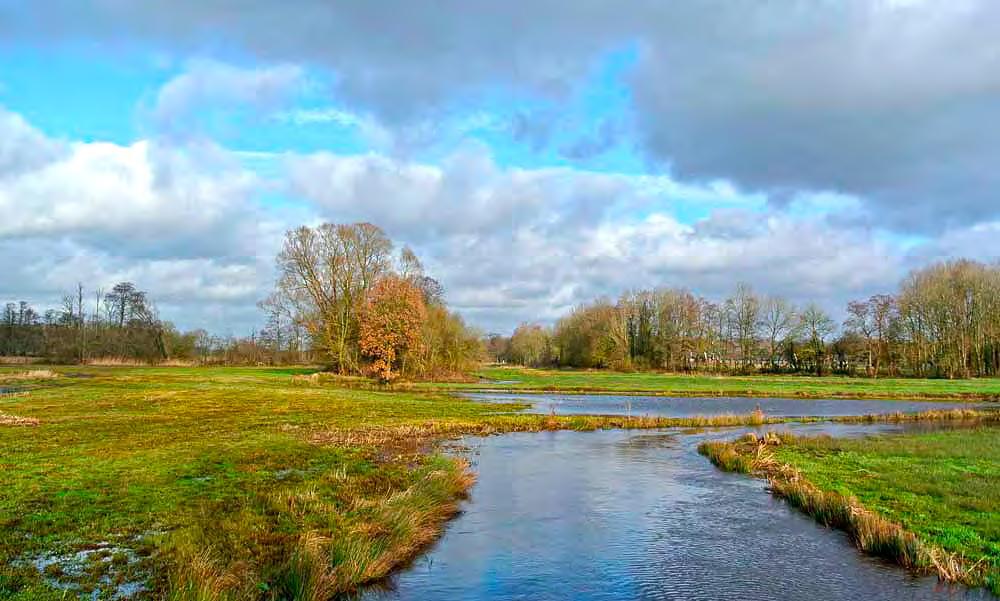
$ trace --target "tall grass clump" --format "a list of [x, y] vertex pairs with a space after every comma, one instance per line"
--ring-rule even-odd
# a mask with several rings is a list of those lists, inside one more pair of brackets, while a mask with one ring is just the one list
[[[787, 480], [782, 478], [770, 477], [769, 482], [770, 490], [823, 525], [847, 532], [857, 547], [866, 553], [893, 561], [903, 567], [922, 572], [931, 571], [934, 566], [934, 553], [919, 541], [915, 535], [906, 531], [900, 526], [863, 507], [856, 499], [833, 492], [825, 492], [802, 480]], [[944, 580], [957, 581], [961, 579], [959, 574], [938, 571], [938, 575]]]
[[221, 528], [208, 523], [175, 536], [171, 549], [174, 569], [167, 587], [170, 601], [225, 601], [241, 599], [325, 601], [387, 576], [393, 570], [406, 564], [439, 535], [446, 521], [458, 511], [458, 504], [475, 481], [466, 461], [432, 456], [413, 469], [417, 478], [406, 487], [396, 489], [392, 483], [383, 483], [389, 490], [370, 490], [371, 483], [353, 482], [346, 472], [329, 474], [329, 481], [337, 485], [331, 488], [308, 485], [277, 492], [237, 510]]
[[11, 382], [33, 380], [46, 380], [58, 378], [59, 374], [51, 370], [44, 369], [6, 373], [0, 373], [0, 382]]

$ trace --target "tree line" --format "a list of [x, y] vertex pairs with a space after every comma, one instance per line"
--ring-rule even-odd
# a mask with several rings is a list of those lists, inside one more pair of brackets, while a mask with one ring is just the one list
[[848, 303], [845, 320], [839, 324], [815, 302], [798, 307], [782, 297], [757, 294], [750, 285], [740, 283], [729, 297], [717, 303], [684, 289], [664, 288], [626, 292], [616, 301], [602, 299], [579, 306], [550, 328], [537, 324], [521, 324], [509, 338], [493, 334], [486, 347], [494, 360], [537, 366], [749, 373], [828, 373], [930, 377], [996, 376], [1000, 371], [1000, 266], [960, 260], [938, 263], [909, 273], [894, 294], [880, 294]]
[[301, 338], [276, 333], [277, 325], [270, 321], [262, 331], [242, 338], [214, 336], [201, 328], [183, 333], [171, 323], [160, 319], [153, 300], [132, 282], [119, 282], [106, 291], [99, 289], [89, 292], [80, 283], [73, 293], [64, 296], [58, 308], [39, 311], [25, 301], [5, 303], [0, 316], [0, 357], [61, 363], [131, 363], [152, 364], [170, 361], [211, 364], [269, 364], [308, 361], [309, 353]]
[[145, 293], [129, 282], [120, 282], [106, 292], [100, 290], [94, 291], [92, 299], [80, 284], [74, 293], [64, 296], [60, 308], [37, 312], [28, 302], [6, 303], [0, 316], [0, 355], [44, 358], [61, 362], [83, 362], [94, 357], [111, 357], [148, 361], [163, 360], [167, 355], [167, 340], [172, 333], [168, 325], [159, 320], [155, 307]]
[[282, 364], [325, 363], [341, 374], [369, 374], [386, 381], [401, 377], [440, 377], [465, 372], [483, 358], [482, 336], [446, 307], [443, 286], [425, 273], [419, 258], [406, 246], [396, 253], [394, 244], [380, 228], [367, 223], [326, 224], [315, 227], [301, 227], [288, 232], [276, 260], [279, 276], [274, 292], [259, 305], [265, 316], [264, 327], [245, 337], [216, 337], [201, 329], [184, 333], [159, 317], [154, 302], [131, 282], [118, 283], [106, 293], [100, 290], [87, 294], [81, 284], [58, 308], [39, 313], [26, 302], [6, 304], [0, 325], [0, 356], [25, 357], [64, 363], [113, 362], [159, 363], [177, 361], [207, 364]]
[[369, 374], [386, 381], [401, 377], [440, 377], [467, 371], [483, 358], [525, 365], [741, 373], [831, 373], [931, 377], [993, 376], [1000, 374], [1000, 265], [963, 260], [938, 263], [909, 273], [895, 292], [849, 302], [841, 324], [815, 303], [797, 306], [782, 297], [758, 294], [749, 284], [739, 284], [728, 298], [716, 302], [679, 287], [629, 291], [615, 301], [600, 299], [577, 307], [551, 327], [524, 323], [509, 337], [494, 335], [484, 338], [445, 306], [443, 286], [426, 274], [418, 257], [407, 246], [399, 250], [383, 231], [370, 223], [327, 224], [288, 231], [276, 261], [279, 276], [273, 293], [259, 304], [265, 315], [264, 327], [244, 337], [216, 337], [203, 330], [183, 332], [159, 318], [153, 299], [131, 282], [121, 282], [106, 290], [85, 291], [81, 284], [57, 308], [39, 312], [26, 302], [6, 303], [0, 315], [0, 355], [72, 363], [111, 361], [154, 363], [181, 361], [208, 364], [284, 364], [323, 363], [342, 374]]

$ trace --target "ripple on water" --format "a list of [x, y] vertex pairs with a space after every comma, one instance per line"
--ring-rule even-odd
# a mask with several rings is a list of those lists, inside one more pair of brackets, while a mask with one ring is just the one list
[[735, 397], [680, 397], [583, 395], [486, 393], [470, 393], [463, 396], [479, 401], [502, 403], [527, 403], [532, 405], [526, 412], [546, 414], [553, 413], [562, 415], [587, 414], [671, 417], [689, 417], [701, 415], [745, 414], [759, 408], [769, 416], [839, 416], [921, 411], [956, 408], [996, 407], [996, 403], [982, 403], [832, 399], [759, 398]]
[[[741, 429], [692, 434], [670, 432], [552, 432], [465, 439], [477, 458], [479, 478], [468, 503], [437, 545], [407, 570], [390, 579], [387, 588], [365, 590], [362, 598], [427, 600], [528, 599], [626, 600], [630, 599], [989, 599], [987, 592], [942, 586], [933, 578], [916, 578], [895, 567], [859, 554], [844, 534], [826, 529], [764, 492], [761, 481], [718, 471], [696, 452], [697, 444], [706, 438], [731, 438]], [[808, 433], [826, 432], [842, 435], [900, 430], [898, 426], [876, 426], [812, 424], [793, 428]]]

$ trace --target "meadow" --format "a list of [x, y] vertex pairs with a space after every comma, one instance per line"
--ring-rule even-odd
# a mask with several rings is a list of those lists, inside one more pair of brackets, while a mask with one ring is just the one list
[[302, 369], [64, 367], [26, 371], [22, 368], [0, 368], [0, 474], [0, 599], [60, 599], [65, 591], [134, 594], [181, 599], [289, 598], [321, 599], [379, 578], [406, 561], [434, 539], [474, 480], [463, 460], [441, 455], [438, 442], [458, 435], [537, 430], [729, 425], [780, 421], [752, 415], [692, 419], [511, 415], [517, 405], [479, 404], [441, 394], [367, 390]]
[[[442, 453], [442, 443], [462, 435], [565, 429], [696, 427], [775, 424], [787, 421], [759, 414], [685, 418], [531, 415], [510, 413], [522, 405], [480, 404], [444, 393], [451, 384], [378, 387], [363, 379], [335, 377], [304, 368], [53, 367], [0, 367], [0, 598], [24, 601], [60, 599], [66, 594], [91, 593], [186, 600], [245, 599], [326, 599], [383, 577], [410, 560], [438, 535], [475, 479], [464, 460]], [[919, 419], [974, 420], [977, 411], [960, 410], [929, 414]], [[663, 383], [664, 376], [620, 375], [622, 386]], [[502, 374], [552, 379], [560, 374], [503, 370]], [[905, 420], [913, 416], [843, 417], [843, 420]]]
[[885, 378], [877, 379], [841, 376], [771, 375], [730, 376], [726, 375], [643, 372], [617, 372], [605, 370], [541, 369], [514, 367], [488, 367], [477, 371], [478, 382], [418, 384], [417, 388], [439, 388], [477, 390], [504, 390], [520, 392], [539, 392], [632, 394], [674, 396], [742, 396], [814, 398], [922, 399], [927, 400], [1000, 400], [1000, 378], [955, 379]]

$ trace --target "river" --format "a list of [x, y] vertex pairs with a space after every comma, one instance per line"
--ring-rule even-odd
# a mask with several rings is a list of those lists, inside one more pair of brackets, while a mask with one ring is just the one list
[[[462, 450], [472, 460], [479, 478], [467, 503], [433, 548], [384, 583], [363, 591], [362, 599], [422, 600], [549, 599], [604, 600], [647, 599], [832, 599], [992, 599], [986, 591], [943, 585], [933, 577], [916, 577], [893, 565], [860, 554], [844, 534], [821, 526], [767, 493], [761, 480], [717, 470], [695, 450], [705, 438], [730, 439], [751, 428], [734, 428], [699, 432], [684, 430], [521, 433], [461, 440]], [[858, 401], [833, 401], [748, 399], [750, 409], [759, 402], [769, 414], [811, 414], [820, 407], [828, 416], [856, 410]], [[853, 436], [901, 431], [905, 426], [815, 423], [780, 427], [798, 432]], [[693, 399], [657, 399], [679, 413], [649, 412], [656, 415], [688, 415]], [[612, 398], [576, 396], [560, 410], [588, 402], [605, 408]], [[743, 412], [745, 408], [726, 408], [726, 412]], [[713, 413], [713, 404], [698, 413]], [[884, 403], [896, 411], [899, 403]]]

